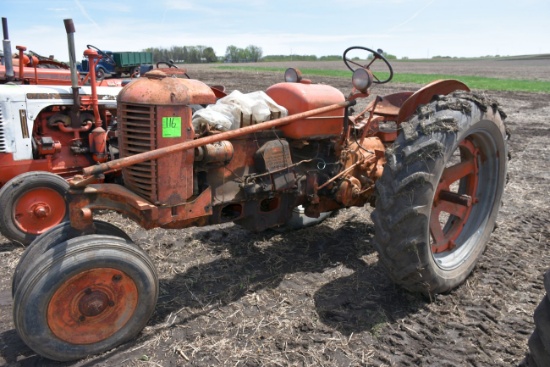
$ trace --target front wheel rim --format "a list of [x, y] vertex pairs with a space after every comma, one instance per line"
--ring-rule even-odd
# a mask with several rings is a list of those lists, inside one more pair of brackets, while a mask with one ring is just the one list
[[13, 216], [15, 224], [22, 232], [28, 233], [34, 235], [38, 235], [44, 232], [62, 222], [66, 215], [66, 204], [63, 196], [58, 191], [45, 187], [30, 190], [26, 192], [18, 198], [14, 204], [14, 211]]
[[78, 273], [67, 280], [55, 291], [48, 305], [47, 314], [48, 325], [53, 334], [60, 339], [71, 344], [90, 344], [99, 342], [108, 338], [124, 327], [134, 314], [138, 304], [138, 294], [137, 287], [134, 281], [122, 271], [110, 268], [96, 268]]

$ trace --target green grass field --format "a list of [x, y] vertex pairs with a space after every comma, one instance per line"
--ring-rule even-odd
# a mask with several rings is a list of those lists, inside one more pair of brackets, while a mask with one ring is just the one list
[[[457, 75], [437, 74], [424, 74], [401, 73], [395, 74], [392, 81], [398, 83], [405, 83], [426, 84], [432, 81], [440, 79], [456, 79], [463, 82], [473, 89], [528, 92], [550, 93], [550, 82], [546, 81], [528, 80], [506, 79], [472, 76]], [[325, 76], [332, 77], [351, 78], [351, 72], [346, 70], [318, 69], [301, 69], [304, 76]], [[269, 72], [284, 73], [285, 69], [276, 67], [237, 66], [218, 66], [217, 68], [225, 70], [235, 70], [255, 72]], [[386, 79], [389, 73], [379, 72], [375, 74], [381, 79]]]

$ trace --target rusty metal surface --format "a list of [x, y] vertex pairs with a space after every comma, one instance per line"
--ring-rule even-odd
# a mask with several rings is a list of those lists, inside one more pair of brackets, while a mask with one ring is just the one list
[[100, 209], [112, 210], [124, 214], [144, 228], [149, 229], [158, 227], [169, 228], [184, 228], [193, 223], [206, 225], [208, 221], [200, 218], [210, 215], [212, 211], [212, 191], [209, 187], [196, 196], [175, 206], [157, 206], [121, 185], [111, 184], [91, 184], [84, 189], [70, 190], [70, 218], [72, 227], [82, 231], [88, 230], [92, 225], [92, 211]]
[[261, 162], [261, 169], [270, 172], [275, 172], [290, 166], [292, 165], [292, 161], [290, 153], [290, 148], [288, 142], [285, 140], [271, 140], [261, 146], [256, 153], [257, 157], [256, 162]]
[[[138, 154], [89, 167], [83, 169], [83, 174], [87, 176], [102, 173], [111, 170], [116, 170], [149, 160], [157, 159], [171, 154], [177, 152], [196, 148], [203, 145], [218, 142], [224, 140], [230, 140], [238, 137], [284, 125], [304, 118], [347, 107], [354, 103], [345, 101], [343, 102], [316, 109], [299, 114], [285, 117], [229, 131], [189, 141], [148, 152]], [[78, 180], [73, 180], [72, 185], [78, 186]]]
[[118, 99], [119, 103], [139, 104], [143, 104], [143, 101], [147, 101], [146, 105], [179, 105], [202, 104], [211, 104], [216, 102], [216, 96], [210, 87], [204, 83], [197, 80], [167, 77], [165, 73], [159, 70], [154, 70], [146, 73], [144, 77], [138, 78], [134, 81], [126, 86], [120, 93]]
[[462, 82], [455, 80], [437, 80], [425, 86], [417, 91], [406, 100], [401, 107], [397, 119], [398, 124], [408, 119], [414, 112], [419, 105], [425, 104], [430, 102], [434, 95], [446, 95], [458, 90], [469, 91], [471, 90]]
[[228, 141], [222, 141], [211, 144], [209, 144], [196, 148], [195, 151], [194, 160], [201, 163], [202, 165], [206, 165], [214, 163], [227, 163], [231, 161], [233, 157], [234, 153], [234, 149], [232, 144]]
[[363, 205], [365, 204], [374, 191], [374, 184], [381, 176], [384, 168], [385, 160], [384, 153], [385, 149], [384, 145], [380, 139], [376, 137], [367, 137], [360, 142], [354, 142], [346, 149], [342, 152], [344, 169], [336, 176], [331, 180], [336, 182], [336, 178], [343, 178], [339, 183], [338, 189], [336, 195], [336, 200], [344, 206]]
[[[129, 157], [172, 146], [177, 144], [194, 140], [194, 131], [191, 124], [191, 108], [187, 106], [170, 105], [166, 104], [154, 107], [141, 105], [122, 104], [119, 110], [119, 120], [121, 135], [119, 139], [122, 156]], [[184, 201], [193, 195], [193, 172], [194, 150], [187, 150], [179, 154], [159, 158], [155, 160], [148, 160], [134, 166], [122, 169], [125, 184], [129, 188], [137, 192], [152, 202], [161, 205], [175, 205]]]
[[[266, 94], [272, 98], [275, 102], [287, 109], [289, 115], [296, 115], [317, 108], [343, 102], [345, 98], [341, 91], [331, 86], [316, 84], [292, 83], [279, 83], [270, 87], [266, 90]], [[339, 109], [328, 111], [331, 113], [319, 113], [311, 117], [296, 120], [280, 128], [284, 136], [293, 139], [317, 139], [340, 135], [343, 128], [344, 107]]]
[[106, 162], [108, 158], [107, 149], [107, 133], [105, 129], [101, 126], [97, 126], [89, 135], [89, 143], [90, 151], [95, 162]]
[[111, 268], [94, 268], [87, 270], [83, 270], [65, 281], [54, 293], [48, 305], [46, 314], [49, 328], [56, 337], [68, 343], [75, 345], [82, 345], [100, 342], [113, 335], [123, 327], [133, 315], [138, 305], [138, 293], [136, 284], [131, 278], [121, 271]]
[[[414, 93], [412, 92], [400, 92], [402, 93], [397, 93], [379, 97], [378, 102], [375, 106], [373, 113], [379, 115], [397, 116], [403, 103]], [[375, 99], [367, 108], [367, 110], [372, 111], [372, 108], [376, 101]]]

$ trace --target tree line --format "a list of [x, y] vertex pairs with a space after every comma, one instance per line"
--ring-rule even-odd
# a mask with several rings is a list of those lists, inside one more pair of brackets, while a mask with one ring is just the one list
[[[342, 55], [331, 55], [319, 57], [315, 55], [271, 55], [263, 56], [262, 48], [254, 45], [250, 45], [244, 48], [240, 48], [234, 45], [227, 46], [224, 56], [218, 56], [212, 47], [199, 45], [197, 46], [174, 46], [167, 48], [150, 47], [143, 50], [152, 53], [154, 62], [165, 61], [171, 60], [177, 63], [203, 63], [226, 62], [238, 63], [239, 62], [282, 61], [337, 61], [342, 60]], [[395, 56], [384, 52], [383, 55], [388, 59], [396, 59]]]
[[208, 63], [217, 62], [218, 59], [213, 48], [199, 45], [200, 46], [173, 46], [169, 48], [164, 48], [152, 47], [144, 49], [144, 51], [153, 53], [153, 60], [155, 63], [161, 61], [167, 62], [167, 61], [171, 60], [177, 63], [201, 63], [203, 62]]
[[226, 62], [259, 62], [263, 54], [262, 48], [254, 45], [250, 45], [245, 48], [240, 48], [233, 45], [228, 46], [224, 56], [217, 56], [213, 48], [205, 46], [199, 45], [197, 46], [173, 46], [169, 48], [150, 47], [143, 50], [143, 51], [152, 53], [154, 62], [165, 61], [171, 60], [177, 63], [209, 63], [225, 61]]

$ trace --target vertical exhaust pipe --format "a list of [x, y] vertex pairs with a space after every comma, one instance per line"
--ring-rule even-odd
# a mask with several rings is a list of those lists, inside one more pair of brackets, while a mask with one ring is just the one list
[[[89, 57], [90, 72], [91, 78], [90, 82], [91, 86], [91, 99], [95, 122], [95, 127], [89, 136], [89, 146], [92, 153], [92, 158], [97, 162], [106, 162], [108, 157], [106, 150], [106, 143], [107, 133], [103, 128], [98, 109], [98, 101], [95, 74], [94, 70], [95, 66], [92, 62], [92, 57]], [[64, 22], [67, 35], [69, 51], [70, 64], [73, 98], [73, 104], [71, 114], [71, 127], [75, 129], [80, 128], [80, 114], [81, 102], [79, 96], [79, 88], [78, 76], [76, 66], [76, 62], [74, 38], [75, 29], [72, 19], [65, 19]]]
[[2, 17], [3, 41], [3, 46], [5, 69], [6, 80], [9, 82], [14, 80], [15, 78], [13, 66], [12, 54], [11, 43], [9, 39], [8, 29], [7, 22], [7, 18]]
[[81, 105], [79, 95], [79, 90], [78, 75], [76, 67], [76, 61], [75, 48], [74, 37], [75, 29], [74, 24], [72, 19], [64, 19], [64, 23], [67, 35], [68, 46], [70, 66], [71, 76], [71, 81], [73, 96], [73, 102], [71, 114], [71, 126], [76, 129], [80, 127], [79, 115]]

